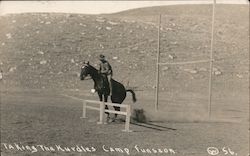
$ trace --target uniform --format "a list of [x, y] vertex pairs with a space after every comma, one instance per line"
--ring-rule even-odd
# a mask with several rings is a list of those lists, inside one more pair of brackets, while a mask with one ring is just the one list
[[109, 84], [110, 89], [110, 93], [112, 96], [112, 88], [111, 81], [113, 74], [112, 68], [108, 61], [104, 59], [106, 58], [105, 57], [104, 55], [100, 55], [100, 62], [101, 60], [100, 66], [100, 70], [99, 68], [100, 73], [105, 75], [106, 76], [107, 76]]

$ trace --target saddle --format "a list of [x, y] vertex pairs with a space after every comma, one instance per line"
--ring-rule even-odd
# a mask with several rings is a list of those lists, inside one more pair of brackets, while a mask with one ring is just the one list
[[[108, 78], [106, 74], [101, 74], [102, 78], [102, 83], [104, 88], [109, 87], [109, 83]], [[106, 84], [108, 85], [105, 85]]]
[[[113, 86], [111, 85], [114, 85], [110, 82], [112, 84], [109, 84], [108, 78], [106, 74], [101, 74], [102, 76], [102, 80], [103, 88], [105, 89], [109, 89], [110, 91], [111, 96], [113, 92]], [[112, 81], [112, 80], [113, 79], [109, 80]]]

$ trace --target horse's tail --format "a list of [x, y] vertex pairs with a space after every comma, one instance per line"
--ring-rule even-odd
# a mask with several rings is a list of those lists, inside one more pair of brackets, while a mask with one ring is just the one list
[[131, 92], [132, 96], [133, 103], [134, 102], [136, 102], [137, 101], [136, 96], [134, 91], [130, 89], [127, 89], [126, 92]]

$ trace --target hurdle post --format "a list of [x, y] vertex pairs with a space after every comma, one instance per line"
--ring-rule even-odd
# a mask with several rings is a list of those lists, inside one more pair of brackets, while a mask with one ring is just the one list
[[100, 117], [99, 122], [96, 123], [98, 124], [104, 124], [104, 120], [103, 122], [104, 116], [105, 103], [104, 100], [101, 104], [100, 102]]
[[131, 132], [133, 131], [129, 129], [130, 122], [131, 110], [131, 105], [127, 105], [126, 110], [127, 115], [126, 113], [125, 129], [122, 131], [127, 132]]
[[87, 103], [84, 99], [83, 102], [83, 106], [82, 113], [82, 117], [79, 118], [87, 118], [86, 115], [86, 107]]

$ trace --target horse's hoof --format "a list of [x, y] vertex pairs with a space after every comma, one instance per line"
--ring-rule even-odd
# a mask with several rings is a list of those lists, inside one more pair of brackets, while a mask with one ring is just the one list
[[108, 123], [110, 123], [114, 122], [114, 119], [109, 118], [108, 121]]

